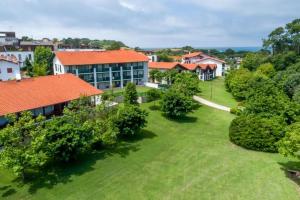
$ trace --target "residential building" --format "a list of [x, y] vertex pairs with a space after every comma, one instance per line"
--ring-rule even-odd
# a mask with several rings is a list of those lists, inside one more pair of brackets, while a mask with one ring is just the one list
[[51, 49], [53, 51], [55, 50], [55, 46], [53, 42], [50, 40], [46, 38], [45, 38], [41, 40], [25, 41], [20, 41], [19, 47], [23, 50], [21, 51], [30, 51], [34, 52], [34, 50], [38, 47], [47, 47]]
[[216, 76], [217, 65], [215, 64], [182, 64], [186, 69], [192, 72], [196, 73], [199, 79], [204, 81], [209, 80], [211, 80], [215, 78]]
[[164, 72], [168, 70], [176, 70], [180, 73], [181, 72], [189, 71], [195, 73], [196, 73], [199, 78], [199, 80], [204, 80], [202, 81], [214, 79], [216, 76], [217, 65], [215, 64], [197, 64], [191, 63], [187, 64], [183, 64], [176, 62], [150, 62], [149, 65], [149, 70], [158, 70], [162, 72]]
[[182, 63], [185, 64], [213, 64], [217, 65], [216, 72], [216, 76], [224, 76], [225, 74], [225, 61], [222, 60], [205, 54], [202, 52], [193, 52], [195, 53], [190, 53], [183, 56], [182, 59]]
[[44, 115], [61, 114], [64, 107], [66, 105], [71, 101], [79, 98], [82, 96], [88, 96], [93, 97], [93, 102], [97, 101], [97, 96], [103, 92], [95, 88], [73, 75], [71, 74], [63, 74], [65, 75], [35, 77], [35, 78], [24, 79], [16, 81], [10, 81], [0, 82], [0, 126], [3, 126], [7, 122], [4, 116], [8, 114], [17, 113], [24, 111], [32, 111], [35, 117], [40, 114]]
[[14, 45], [18, 44], [18, 39], [16, 37], [15, 32], [0, 32], [0, 46], [10, 45]]
[[34, 52], [32, 51], [8, 51], [4, 52], [0, 52], [0, 54], [8, 56], [15, 56], [18, 60], [18, 62], [21, 69], [24, 65], [26, 59], [27, 59], [28, 57], [29, 61], [33, 62], [34, 58]]
[[148, 80], [148, 57], [141, 53], [136, 52], [132, 50], [114, 50], [112, 51], [59, 51], [55, 52], [55, 57], [53, 63], [53, 70], [55, 75], [59, 74], [70, 73], [74, 74], [89, 83], [95, 87], [100, 89], [104, 89], [112, 87], [124, 87], [128, 82], [132, 82], [138, 85], [144, 85]]
[[[17, 58], [14, 56], [13, 55], [11, 56], [0, 55], [0, 81], [5, 81], [9, 80], [20, 79], [21, 77], [19, 64]], [[0, 89], [0, 93], [2, 92]]]

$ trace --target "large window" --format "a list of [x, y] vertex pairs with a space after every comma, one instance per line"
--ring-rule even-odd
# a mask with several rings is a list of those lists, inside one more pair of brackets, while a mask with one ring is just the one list
[[80, 74], [79, 77], [87, 82], [91, 82], [89, 83], [94, 82], [94, 79], [93, 74]]

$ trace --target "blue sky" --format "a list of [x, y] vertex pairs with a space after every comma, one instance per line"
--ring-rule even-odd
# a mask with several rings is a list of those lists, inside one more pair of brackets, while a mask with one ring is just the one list
[[188, 45], [199, 47], [244, 46], [260, 46], [262, 38], [266, 37], [270, 31], [277, 27], [285, 24], [296, 18], [300, 18], [300, 0], [0, 0], [0, 30], [7, 30], [16, 31], [17, 36], [27, 35], [37, 38], [47, 37], [51, 38], [80, 37], [121, 40], [130, 46], [151, 47], [172, 47]]

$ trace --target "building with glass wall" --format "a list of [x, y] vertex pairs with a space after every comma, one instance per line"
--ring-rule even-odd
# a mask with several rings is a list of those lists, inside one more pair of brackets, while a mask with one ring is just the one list
[[148, 57], [141, 53], [136, 52], [131, 50], [115, 50], [113, 51], [59, 51], [55, 53], [55, 57], [53, 63], [53, 69], [55, 75], [59, 74], [70, 73], [74, 74], [97, 88], [102, 89], [113, 87], [125, 87], [128, 82], [132, 82], [138, 85], [142, 85], [148, 81]]

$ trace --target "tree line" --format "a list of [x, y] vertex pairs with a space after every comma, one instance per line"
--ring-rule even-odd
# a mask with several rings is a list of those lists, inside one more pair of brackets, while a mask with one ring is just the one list
[[240, 103], [238, 107], [232, 109], [232, 112], [239, 116], [232, 121], [229, 130], [230, 140], [236, 144], [249, 149], [270, 152], [279, 152], [285, 155], [291, 155], [300, 158], [298, 154], [300, 150], [300, 89], [300, 56], [298, 50], [298, 41], [297, 39], [300, 35], [300, 21], [298, 18], [285, 26], [287, 27], [274, 30], [264, 42], [264, 45], [273, 49], [273, 54], [262, 52], [247, 54], [242, 62], [240, 69], [230, 71], [226, 76], [225, 84], [228, 90]]

